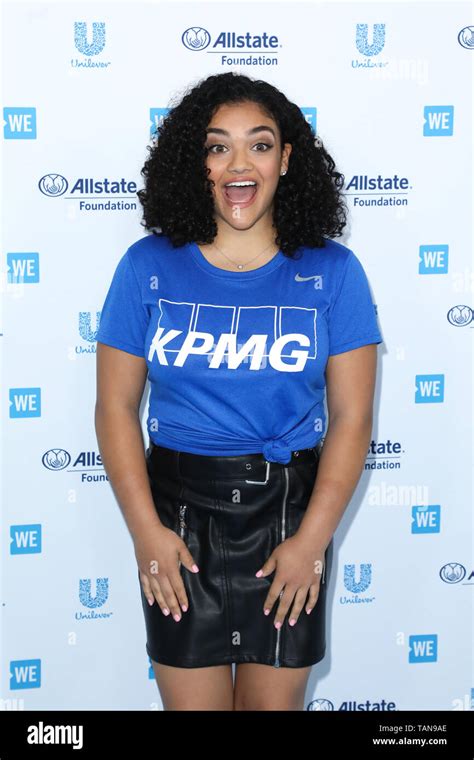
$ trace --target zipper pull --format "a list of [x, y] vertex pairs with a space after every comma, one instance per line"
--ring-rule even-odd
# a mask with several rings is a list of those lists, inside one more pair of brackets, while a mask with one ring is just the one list
[[187, 505], [180, 505], [179, 508], [179, 514], [180, 534], [181, 538], [183, 538], [186, 525], [185, 518], [186, 511], [187, 507]]

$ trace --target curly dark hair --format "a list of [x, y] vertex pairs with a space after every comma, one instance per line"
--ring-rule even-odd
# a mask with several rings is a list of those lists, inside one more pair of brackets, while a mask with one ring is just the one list
[[335, 163], [324, 147], [320, 138], [316, 138], [300, 108], [275, 87], [263, 80], [254, 80], [242, 74], [230, 72], [206, 77], [188, 90], [179, 102], [170, 109], [147, 148], [150, 153], [141, 171], [146, 186], [137, 192], [143, 211], [142, 226], [156, 234], [167, 235], [175, 248], [189, 242], [212, 243], [218, 231], [214, 215], [214, 201], [206, 163], [206, 128], [220, 105], [250, 101], [258, 104], [277, 124], [282, 145], [291, 142], [292, 148], [286, 175], [281, 177], [273, 199], [273, 221], [277, 234], [275, 240], [284, 254], [290, 257], [299, 246], [324, 247], [324, 238], [341, 236], [346, 223], [347, 209], [342, 194], [344, 175], [335, 170]]

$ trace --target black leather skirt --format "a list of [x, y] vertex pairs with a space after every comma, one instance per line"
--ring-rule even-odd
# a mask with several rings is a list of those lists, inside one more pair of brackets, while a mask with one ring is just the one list
[[255, 575], [277, 545], [296, 532], [306, 510], [313, 488], [319, 460], [319, 447], [293, 452], [290, 464], [267, 462], [262, 453], [237, 456], [206, 456], [177, 451], [151, 443], [146, 453], [147, 467], [154, 503], [162, 523], [183, 538], [200, 570], [194, 573], [181, 565], [180, 570], [190, 606], [177, 623], [171, 615], [165, 616], [157, 602], [150, 606], [139, 582], [146, 629], [146, 652], [154, 662], [180, 667], [200, 667], [233, 663], [259, 663], [279, 667], [300, 667], [313, 665], [324, 657], [326, 649], [326, 597], [333, 550], [333, 539], [326, 549], [317, 602], [309, 616], [303, 608], [295, 625], [289, 626], [291, 604], [280, 629], [275, 628], [274, 619], [278, 605], [276, 601], [269, 615], [264, 616], [263, 605], [275, 573], [259, 579]]

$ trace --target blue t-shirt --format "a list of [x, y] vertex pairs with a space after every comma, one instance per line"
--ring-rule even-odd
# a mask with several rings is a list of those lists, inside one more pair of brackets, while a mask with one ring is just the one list
[[101, 314], [97, 341], [146, 359], [150, 389], [147, 429], [150, 439], [157, 444], [180, 451], [209, 455], [234, 455], [262, 452], [267, 460], [289, 463], [292, 451], [313, 447], [325, 433], [326, 421], [324, 408], [325, 372], [328, 356], [382, 341], [365, 271], [357, 257], [349, 248], [326, 237], [324, 248], [300, 248], [293, 259], [279, 251], [270, 261], [255, 270], [227, 271], [210, 264], [194, 242], [174, 249], [168, 237], [151, 234], [133, 243], [118, 262]]

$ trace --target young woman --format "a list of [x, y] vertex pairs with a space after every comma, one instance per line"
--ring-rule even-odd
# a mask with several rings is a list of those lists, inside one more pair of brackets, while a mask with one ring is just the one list
[[[149, 234], [132, 244], [119, 261], [103, 307], [98, 335], [96, 429], [102, 459], [133, 539], [150, 657], [165, 709], [254, 710], [302, 710], [310, 667], [324, 657], [326, 648], [326, 593], [331, 565], [334, 533], [361, 475], [371, 437], [377, 344], [382, 341], [364, 269], [355, 253], [330, 238], [342, 235], [347, 211], [342, 198], [343, 177], [296, 105], [269, 83], [230, 72], [200, 81], [168, 112], [142, 170], [146, 187], [138, 192]], [[149, 445], [145, 452], [139, 410], [147, 376], [151, 384], [147, 424]], [[326, 431], [325, 392], [329, 419]]]

